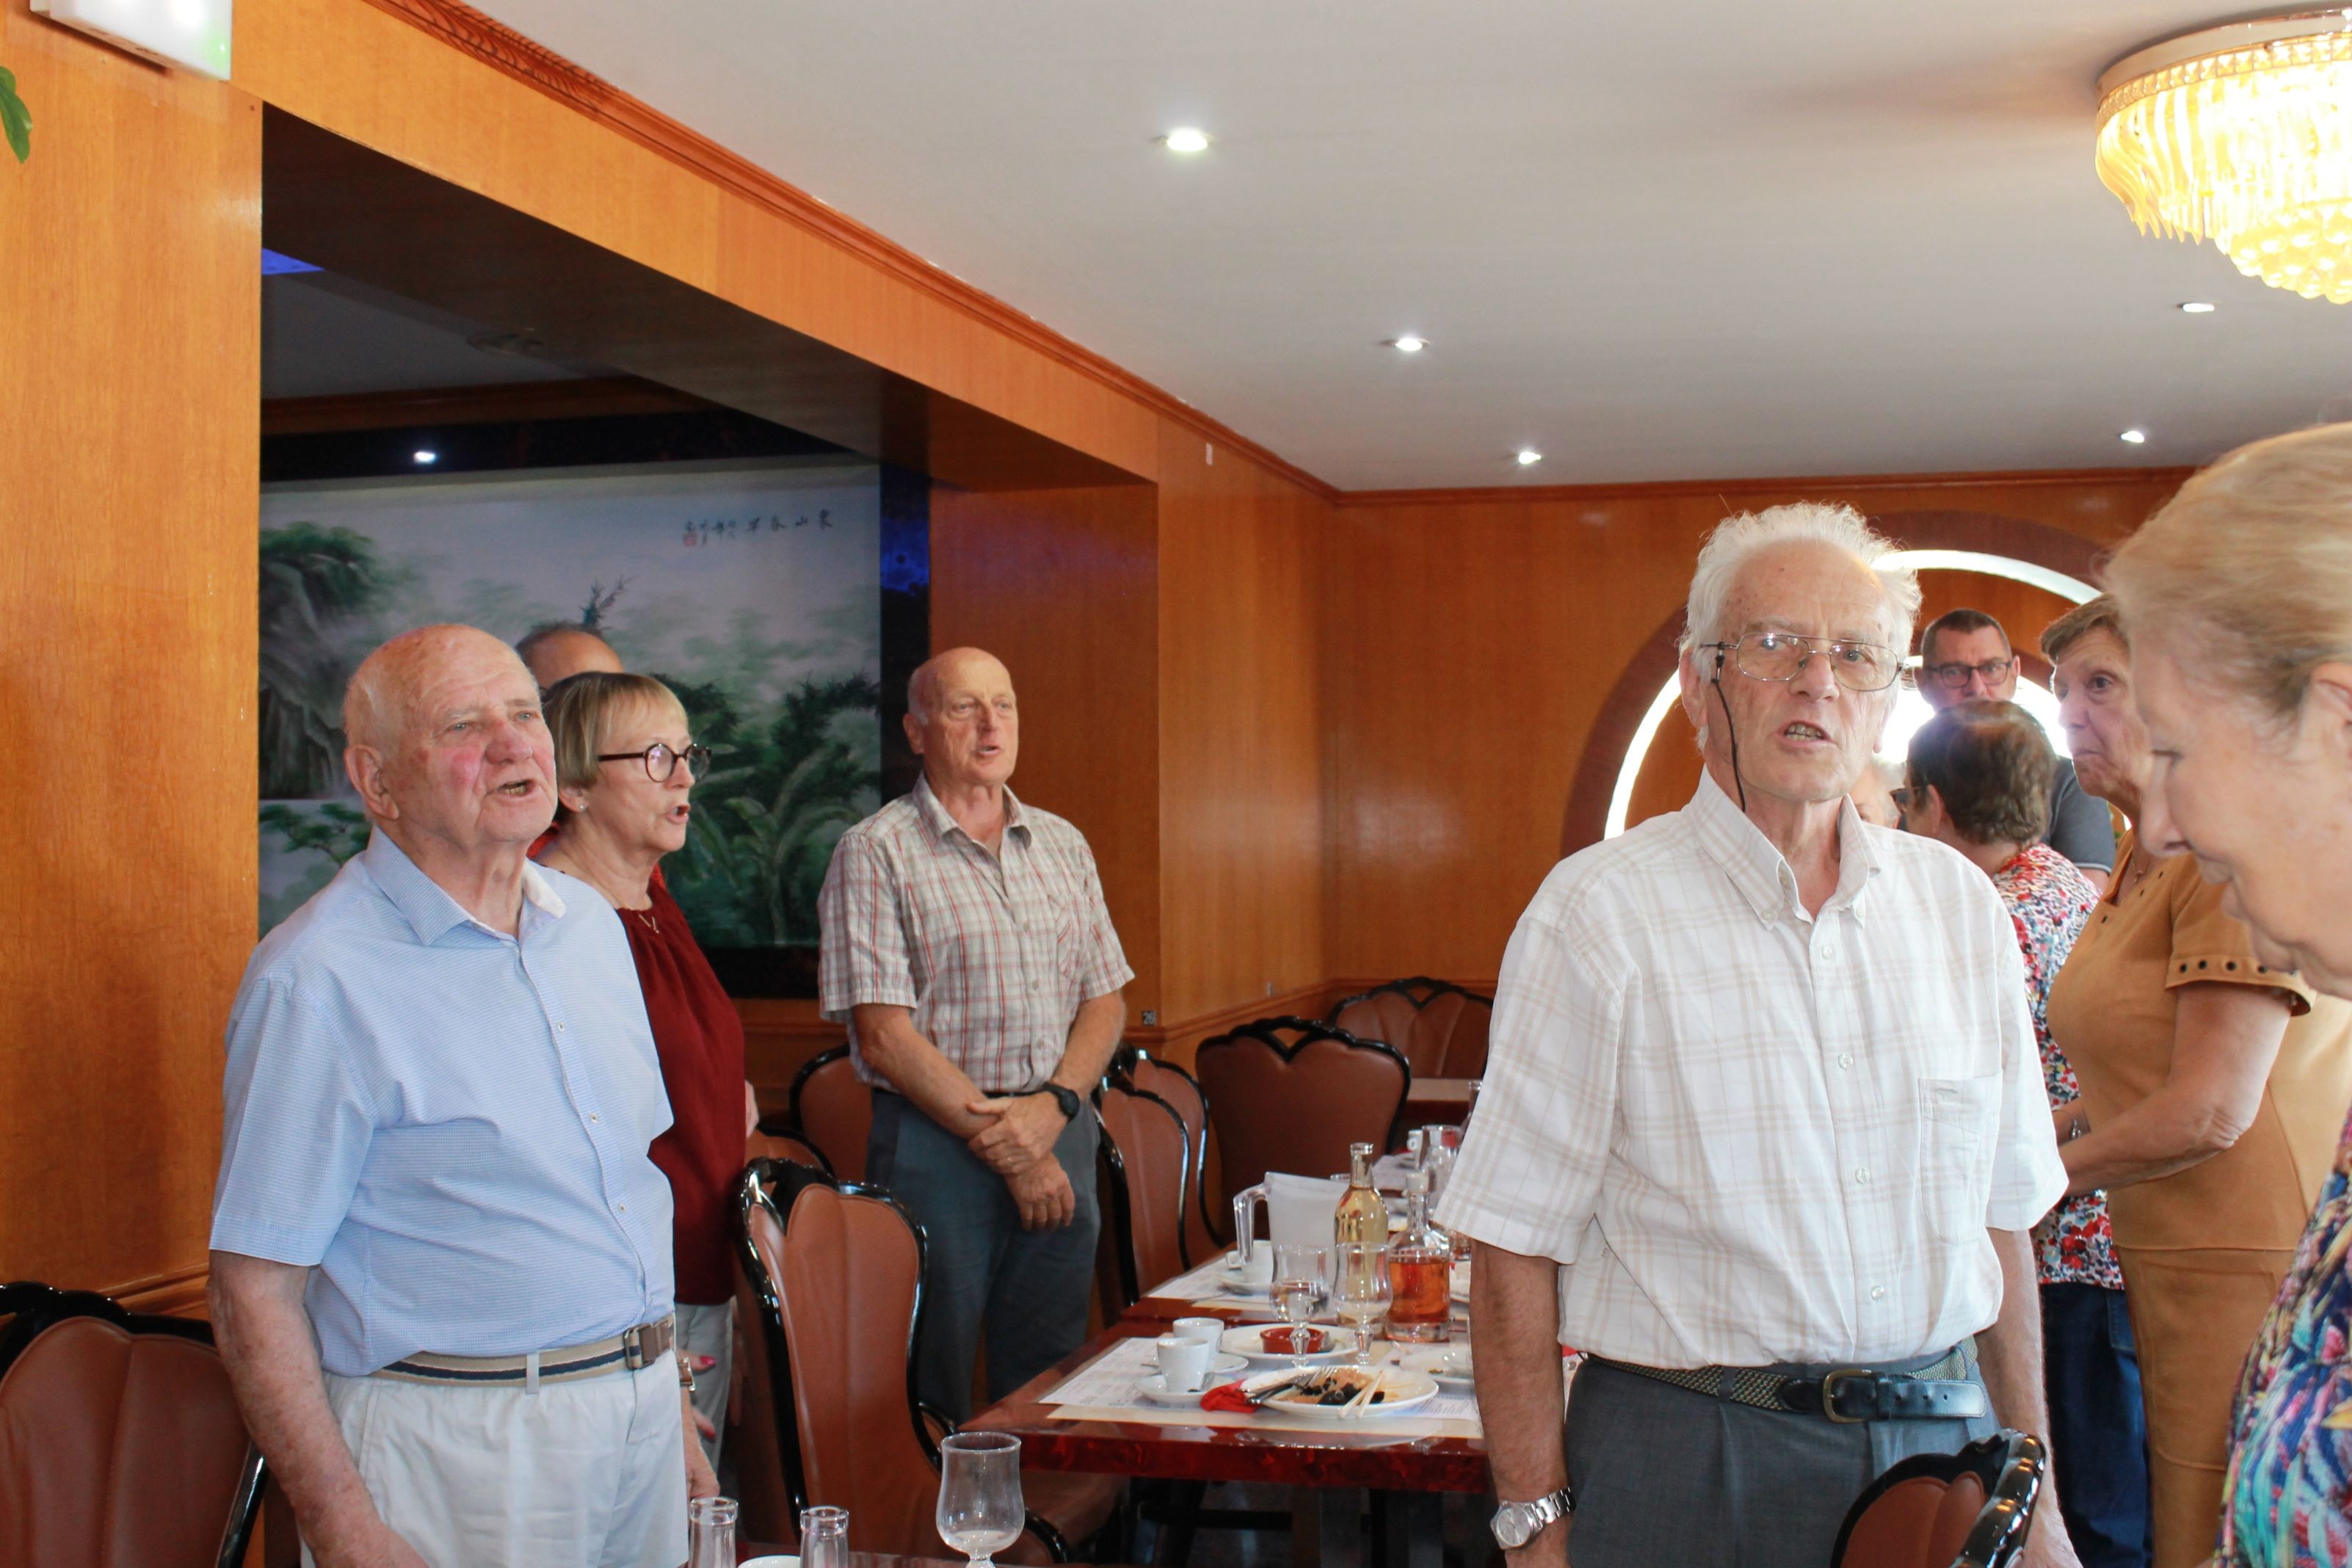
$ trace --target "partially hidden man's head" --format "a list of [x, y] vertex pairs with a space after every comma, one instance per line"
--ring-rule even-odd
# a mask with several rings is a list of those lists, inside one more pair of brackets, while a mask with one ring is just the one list
[[2010, 845], [2022, 848], [2040, 840], [2047, 830], [2056, 754], [2040, 723], [2021, 707], [2009, 701], [1980, 700], [1961, 702], [1943, 710], [1914, 733], [1908, 751], [1906, 805], [1906, 823], [1916, 833], [1974, 847]]
[[1921, 632], [1918, 689], [1932, 707], [1941, 710], [1969, 700], [2013, 700], [2019, 670], [2010, 637], [1998, 619], [1980, 610], [1964, 607], [1950, 610], [1929, 623]]
[[949, 788], [1002, 787], [1013, 773], [1018, 756], [1019, 714], [1011, 675], [1003, 663], [983, 650], [966, 647], [943, 651], [919, 666], [909, 679], [905, 732], [935, 791]]
[[517, 844], [529, 845], [548, 828], [555, 807], [555, 772], [550, 735], [541, 711], [539, 689], [519, 656], [499, 640], [471, 626], [441, 625], [418, 628], [387, 640], [363, 660], [347, 688], [343, 710], [346, 773], [371, 818], [413, 857], [432, 847], [462, 858], [493, 856]]
[[1800, 502], [1728, 519], [1714, 530], [1702, 548], [1690, 586], [1680, 668], [1682, 703], [1711, 765], [1729, 777], [1736, 748], [1738, 777], [1745, 793], [1801, 804], [1832, 800], [1850, 793], [1875, 749], [1898, 696], [1896, 682], [1920, 597], [1915, 574], [1884, 560], [1896, 548], [1850, 507]]
[[616, 674], [625, 672], [622, 659], [600, 634], [576, 623], [554, 622], [536, 626], [516, 643], [515, 649], [543, 693], [572, 676], [589, 672]]

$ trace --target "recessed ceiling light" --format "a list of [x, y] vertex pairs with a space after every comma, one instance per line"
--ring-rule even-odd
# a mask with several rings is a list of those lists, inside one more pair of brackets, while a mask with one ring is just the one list
[[419, 466], [429, 466], [437, 462], [437, 452], [430, 449], [417, 449], [413, 454], [413, 460]]
[[1530, 466], [1542, 461], [1542, 453], [1531, 447], [1519, 449], [1516, 455], [1516, 462], [1522, 467]]
[[2213, 302], [2198, 300], [2181, 302], [2178, 308], [2184, 313], [2192, 314], [2203, 314], [2215, 312], [2217, 307]]
[[1204, 131], [1191, 127], [1182, 127], [1171, 131], [1160, 139], [1168, 151], [1180, 153], [1196, 153], [1206, 151], [1213, 140]]
[[2145, 443], [2147, 438], [2147, 432], [2135, 426], [2120, 433], [2120, 439], [2128, 444], [2137, 445]]
[[1407, 334], [1387, 341], [1386, 344], [1403, 353], [1413, 353], [1421, 352], [1428, 346], [1427, 340], [1418, 335]]

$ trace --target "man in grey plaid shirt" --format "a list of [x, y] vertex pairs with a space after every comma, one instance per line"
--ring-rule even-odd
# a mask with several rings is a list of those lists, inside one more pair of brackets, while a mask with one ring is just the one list
[[836, 847], [820, 900], [824, 1016], [847, 1024], [855, 1068], [875, 1092], [866, 1173], [908, 1204], [929, 1235], [917, 1384], [920, 1398], [960, 1421], [970, 1415], [975, 1351], [985, 1329], [989, 1398], [1000, 1398], [1083, 1342], [1099, 1219], [1094, 1176], [1097, 1132], [1085, 1099], [1104, 1070], [1126, 1020], [1122, 987], [1132, 976], [1106, 908], [1093, 856], [1076, 826], [1019, 801], [1006, 785], [1017, 762], [1018, 712], [1010, 672], [985, 651], [959, 647], [933, 657], [910, 679], [907, 734], [924, 768], [915, 789], [849, 830]]

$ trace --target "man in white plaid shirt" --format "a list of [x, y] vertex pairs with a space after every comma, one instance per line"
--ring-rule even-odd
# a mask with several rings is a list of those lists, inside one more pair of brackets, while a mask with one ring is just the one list
[[[1981, 872], [1942, 845], [1864, 824], [1846, 798], [1891, 713], [1919, 590], [1910, 573], [1880, 564], [1890, 546], [1848, 509], [1793, 505], [1726, 521], [1702, 549], [1691, 587], [1680, 674], [1683, 710], [1698, 728], [1706, 771], [1690, 805], [1561, 862], [1522, 917], [1502, 963], [1485, 1092], [1441, 1204], [1441, 1223], [1474, 1237], [1479, 1400], [1498, 1499], [1496, 1535], [1518, 1567], [1587, 1568], [1821, 1568], [1849, 1506], [1876, 1475], [1906, 1455], [1952, 1451], [2003, 1425], [2046, 1436], [2035, 1275], [2026, 1232], [2064, 1193], [2011, 919]], [[2046, 1482], [2026, 1561], [2053, 1568], [2075, 1563]], [[1587, 1351], [1563, 1418], [1559, 1343]]]
[[1017, 761], [1019, 715], [1011, 677], [1002, 662], [974, 647], [936, 655], [911, 679], [906, 732], [924, 768], [915, 789], [852, 828], [837, 845], [820, 900], [824, 1016], [848, 1024], [854, 1064], [875, 1095], [866, 1175], [904, 1200], [929, 1234], [917, 1385], [921, 1398], [959, 1421], [970, 1415], [976, 1349], [986, 1333], [989, 1398], [998, 1399], [1081, 1344], [1085, 1332], [1099, 1219], [1095, 1186], [1097, 1128], [1085, 1099], [1104, 1072], [1125, 1022], [1122, 987], [1132, 977], [1105, 904], [1092, 853], [1075, 826], [1018, 800], [1006, 785]]

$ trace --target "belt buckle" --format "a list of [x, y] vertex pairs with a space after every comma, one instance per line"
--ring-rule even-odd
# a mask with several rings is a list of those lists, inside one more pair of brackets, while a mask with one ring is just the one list
[[641, 1369], [647, 1363], [642, 1350], [645, 1325], [638, 1325], [624, 1331], [621, 1336], [625, 1368], [634, 1372]]
[[1829, 1373], [1822, 1380], [1821, 1394], [1822, 1415], [1833, 1424], [1864, 1424], [1868, 1416], [1846, 1416], [1839, 1413], [1834, 1405], [1836, 1394], [1841, 1384], [1847, 1381], [1873, 1377], [1874, 1373], [1859, 1369], [1841, 1369]]

